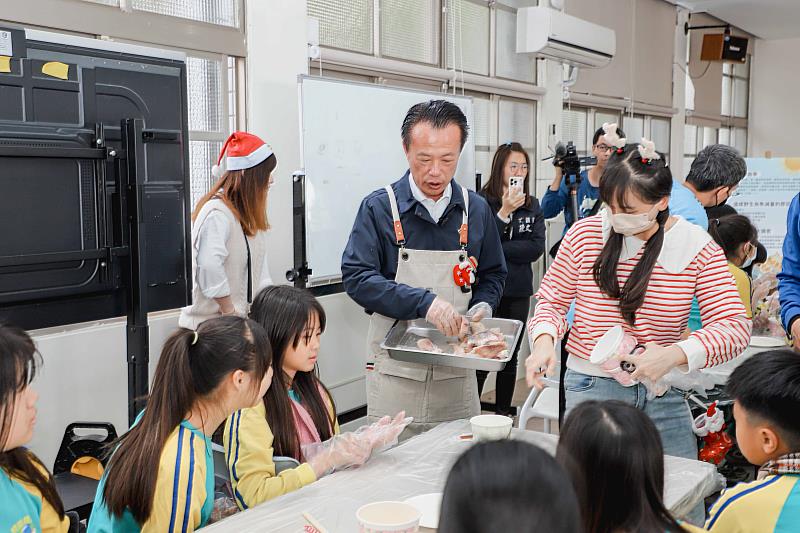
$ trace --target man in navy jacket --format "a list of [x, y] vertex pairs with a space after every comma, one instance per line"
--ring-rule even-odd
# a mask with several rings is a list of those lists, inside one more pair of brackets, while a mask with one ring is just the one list
[[[372, 314], [367, 352], [367, 386], [368, 416], [373, 420], [402, 410], [416, 419], [405, 435], [424, 431], [442, 422], [479, 414], [479, 403], [474, 371], [458, 368], [403, 362], [391, 359], [380, 347], [381, 341], [396, 320], [426, 318], [448, 337], [456, 335], [464, 316], [480, 311], [489, 316], [500, 300], [506, 275], [506, 265], [493, 214], [483, 197], [456, 184], [453, 178], [468, 132], [466, 118], [457, 106], [443, 99], [414, 105], [409, 111], [402, 126], [402, 139], [410, 170], [389, 186], [371, 193], [361, 203], [341, 264], [344, 287], [350, 297]], [[469, 286], [458, 286], [453, 270], [468, 265], [470, 256], [477, 261], [476, 278]]]

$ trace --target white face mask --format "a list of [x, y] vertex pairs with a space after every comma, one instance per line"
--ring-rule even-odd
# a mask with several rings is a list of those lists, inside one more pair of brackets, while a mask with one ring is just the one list
[[626, 236], [630, 236], [638, 234], [648, 230], [656, 223], [656, 219], [658, 212], [658, 207], [654, 206], [648, 213], [640, 214], [636, 214], [620, 213], [611, 215], [611, 223], [615, 232]]
[[753, 246], [753, 253], [747, 257], [745, 259], [743, 263], [740, 268], [744, 269], [747, 268], [752, 265], [753, 262], [757, 254], [757, 250], [755, 246]]

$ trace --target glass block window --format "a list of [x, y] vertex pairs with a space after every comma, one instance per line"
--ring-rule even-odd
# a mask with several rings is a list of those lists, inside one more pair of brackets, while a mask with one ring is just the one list
[[187, 81], [190, 171], [190, 188], [192, 207], [209, 189], [216, 179], [211, 175], [211, 168], [216, 162], [223, 144], [229, 134], [236, 126], [236, 59], [222, 56], [211, 56], [199, 57], [187, 56]]
[[727, 128], [720, 128], [718, 135], [718, 143], [726, 145], [731, 145], [730, 134], [730, 130]]
[[748, 132], [746, 128], [733, 128], [732, 135], [733, 145], [744, 158], [747, 154], [747, 138]]
[[562, 110], [562, 130], [561, 139], [565, 144], [569, 141], [573, 142], [579, 154], [585, 155], [588, 149], [587, 144], [587, 111], [584, 109], [571, 108]]
[[627, 115], [623, 117], [623, 123], [622, 128], [628, 143], [639, 143], [644, 136], [644, 117], [640, 116], [633, 116]]
[[499, 101], [498, 128], [498, 143], [501, 144], [508, 142], [518, 142], [527, 150], [532, 150], [535, 144], [534, 122], [535, 110], [534, 103], [507, 99], [503, 99]]
[[731, 116], [739, 118], [746, 118], [748, 115], [749, 93], [749, 82], [750, 62], [749, 55], [747, 61], [743, 64], [733, 64], [727, 63], [723, 64], [722, 90], [721, 113], [724, 116]]
[[491, 174], [491, 167], [494, 154], [494, 150], [490, 150], [487, 148], [480, 149], [476, 148], [475, 159], [475, 172], [481, 174], [481, 180], [482, 186], [489, 182]]
[[[240, 24], [239, 19], [239, 0], [131, 0], [131, 7], [136, 10], [177, 17], [207, 23], [238, 28]], [[113, 5], [118, 5], [120, 1], [116, 0]], [[106, 0], [101, 3], [108, 3]]]
[[207, 193], [216, 180], [211, 173], [211, 168], [216, 162], [224, 141], [196, 141], [190, 140], [189, 146], [190, 168], [191, 208], [193, 209], [199, 199]]
[[490, 128], [490, 110], [492, 102], [488, 99], [482, 98], [473, 98], [473, 120], [474, 122], [473, 129], [470, 133], [473, 135], [474, 143], [476, 147], [480, 146], [489, 147], [491, 143]]
[[489, 50], [490, 10], [486, 2], [475, 3], [469, 0], [446, 0], [446, 34], [445, 38], [446, 60], [446, 68], [484, 75], [489, 75]]
[[222, 114], [228, 95], [223, 93], [223, 76], [228, 76], [227, 72], [223, 72], [223, 65], [221, 61], [210, 59], [194, 57], [187, 57], [187, 88], [189, 112], [189, 131], [227, 131], [227, 117]]
[[438, 63], [438, 53], [439, 46], [438, 33], [438, 0], [380, 0], [380, 52], [381, 56], [432, 64]]
[[717, 143], [717, 129], [710, 127], [702, 127], [702, 139], [698, 139], [702, 142], [698, 145], [697, 152], [710, 145]]
[[696, 126], [688, 124], [684, 126], [684, 152], [685, 156], [690, 157], [692, 161], [697, 152], [697, 128]]
[[603, 126], [604, 123], [613, 123], [620, 124], [620, 117], [618, 112], [610, 111], [603, 111], [599, 110], [595, 112], [594, 130], [591, 133], [593, 137], [595, 131]]
[[533, 82], [535, 78], [535, 64], [534, 60], [516, 52], [516, 12], [510, 8], [498, 5], [495, 11], [496, 15], [496, 76], [521, 81]]
[[119, 7], [120, 3], [120, 0], [82, 0], [88, 2], [111, 6], [115, 7]]
[[308, 0], [307, 5], [308, 16], [319, 19], [320, 35], [320, 44], [331, 47], [369, 54], [373, 54], [373, 21], [374, 13], [373, 0]]
[[655, 118], [651, 118], [651, 139], [655, 144], [656, 150], [664, 154], [669, 154], [670, 148], [671, 123], [669, 119]]

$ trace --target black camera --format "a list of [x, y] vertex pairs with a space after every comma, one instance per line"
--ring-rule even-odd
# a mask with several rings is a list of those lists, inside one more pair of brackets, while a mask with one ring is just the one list
[[575, 176], [579, 175], [581, 167], [586, 166], [593, 166], [597, 164], [597, 157], [578, 157], [574, 142], [568, 141], [566, 145], [562, 142], [557, 143], [555, 149], [555, 153], [553, 157], [553, 165], [561, 168], [564, 174], [568, 176]]

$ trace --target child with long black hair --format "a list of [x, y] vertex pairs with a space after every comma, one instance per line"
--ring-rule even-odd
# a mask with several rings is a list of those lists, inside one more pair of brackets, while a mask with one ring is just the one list
[[[628, 145], [613, 153], [600, 181], [600, 196], [608, 208], [597, 215], [577, 221], [566, 235], [557, 256], [541, 282], [534, 314], [528, 326], [533, 354], [526, 361], [528, 382], [541, 386], [539, 379], [546, 373], [552, 374], [556, 363], [555, 342], [564, 336], [567, 310], [574, 299], [575, 317], [566, 347], [570, 355], [564, 380], [567, 413], [582, 401], [616, 399], [635, 406], [650, 416], [660, 433], [666, 454], [697, 459], [697, 443], [692, 428], [692, 417], [683, 392], [673, 388], [661, 396], [648, 399], [643, 381], [656, 382], [676, 367], [696, 370], [717, 365], [737, 356], [747, 347], [752, 326], [733, 282], [723, 252], [705, 231], [679, 217], [671, 216], [668, 207], [672, 185], [672, 174], [650, 141], [643, 140], [641, 145]], [[646, 349], [641, 353], [624, 357], [635, 365], [630, 386], [624, 386], [589, 358], [598, 340], [613, 326], [619, 326]], [[693, 298], [698, 300], [704, 326], [684, 339]]]
[[757, 255], [758, 231], [747, 216], [736, 214], [732, 214], [709, 220], [708, 232], [722, 249], [728, 261], [728, 267], [735, 280], [737, 288], [747, 313], [748, 318], [752, 318], [752, 283], [750, 277], [744, 269], [750, 267]]
[[36, 402], [39, 396], [30, 385], [35, 375], [40, 360], [33, 341], [25, 331], [17, 327], [0, 323], [0, 531], [63, 532], [69, 530], [69, 520], [65, 515], [63, 505], [54, 485], [53, 478], [41, 461], [24, 446], [32, 439], [36, 418]]
[[582, 522], [586, 533], [629, 533], [637, 532], [670, 533], [683, 532], [684, 528], [673, 517], [663, 502], [664, 474], [664, 455], [661, 440], [654, 424], [646, 414], [632, 406], [616, 401], [587, 401], [579, 405], [570, 413], [561, 429], [556, 457], [569, 473], [580, 501]]
[[577, 533], [582, 531], [578, 500], [566, 472], [548, 452], [530, 443], [513, 440], [501, 440], [477, 444], [459, 457], [449, 473], [443, 494], [440, 518], [437, 532], [442, 533], [485, 533], [506, 532], [535, 533]]
[[[244, 509], [307, 485], [332, 471], [365, 463], [374, 449], [394, 441], [409, 421], [402, 412], [393, 420], [385, 419], [359, 432], [340, 434], [333, 397], [317, 376], [316, 369], [321, 337], [326, 325], [326, 314], [319, 302], [307, 291], [288, 286], [270, 286], [257, 293], [251, 308], [251, 318], [263, 326], [271, 342], [275, 372], [273, 383], [261, 402], [251, 408], [246, 408], [233, 414], [226, 423], [223, 437], [234, 492], [238, 505]], [[302, 463], [299, 467], [276, 473], [274, 456], [290, 457]]]
[[263, 328], [254, 321], [234, 316], [207, 319], [194, 330], [180, 328], [167, 339], [158, 362], [148, 403], [133, 427], [120, 439], [99, 485], [87, 531], [122, 533], [143, 531], [164, 532], [190, 532], [207, 524], [213, 508], [214, 490], [214, 472], [211, 444], [211, 435], [232, 412], [257, 403], [270, 385], [272, 375], [270, 345]]

